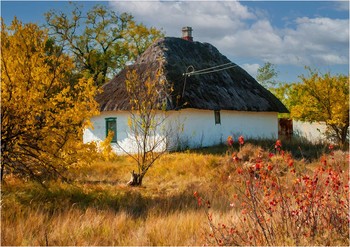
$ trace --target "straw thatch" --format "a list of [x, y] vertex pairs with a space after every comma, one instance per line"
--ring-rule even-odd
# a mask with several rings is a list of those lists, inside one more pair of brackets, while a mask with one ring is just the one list
[[[125, 85], [127, 71], [131, 70], [135, 70], [142, 76], [150, 75], [154, 79], [160, 66], [163, 66], [163, 75], [169, 87], [173, 87], [173, 91], [167, 96], [167, 110], [174, 110], [184, 108], [190, 108], [214, 110], [223, 110], [254, 111], [259, 112], [263, 111], [287, 113], [288, 111], [285, 106], [271, 93], [263, 87], [251, 76], [239, 66], [232, 68], [211, 73], [190, 76], [185, 79], [184, 73], [191, 64], [196, 71], [224, 64], [231, 62], [213, 46], [207, 43], [193, 42], [187, 41], [180, 38], [173, 38], [167, 37], [158, 40], [147, 49], [136, 61], [131, 67], [130, 65], [102, 87], [103, 91], [97, 98], [101, 111], [129, 110], [129, 100]], [[184, 89], [185, 80], [186, 84]]]

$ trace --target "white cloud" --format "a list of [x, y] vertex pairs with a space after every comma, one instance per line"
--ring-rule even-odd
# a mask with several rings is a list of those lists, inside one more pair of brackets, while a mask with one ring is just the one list
[[323, 65], [348, 64], [349, 54], [349, 20], [337, 19], [322, 17], [315, 18], [303, 17], [294, 20], [295, 25], [280, 30], [268, 20], [266, 16], [261, 14], [265, 10], [252, 10], [246, 7], [244, 3], [233, 1], [211, 1], [201, 2], [193, 1], [189, 2], [183, 1], [147, 1], [135, 2], [110, 2], [111, 6], [118, 11], [132, 13], [137, 21], [141, 21], [147, 25], [163, 29], [167, 36], [181, 36], [181, 26], [191, 26], [194, 30], [194, 40], [211, 43], [218, 48], [221, 53], [225, 55], [234, 62], [237, 57], [251, 61], [256, 58], [257, 63], [246, 65], [247, 70], [253, 71], [259, 61], [267, 61], [277, 64], [302, 65]]
[[231, 33], [219, 40], [218, 44], [226, 50], [231, 49], [233, 54], [240, 56], [248, 56], [253, 57], [255, 56], [260, 58], [268, 56], [276, 49], [281, 50], [282, 41], [281, 37], [278, 35], [267, 20], [258, 20], [252, 25], [248, 28], [243, 29], [236, 31], [238, 32]]
[[348, 60], [343, 57], [349, 54], [349, 21], [347, 20], [324, 18], [300, 18], [295, 20], [297, 25], [296, 29], [291, 29], [285, 30], [284, 38], [285, 42], [285, 47], [289, 49], [289, 53], [293, 52], [299, 56], [307, 65], [315, 63], [322, 64], [346, 64]]
[[122, 2], [113, 2], [115, 1], [109, 3], [118, 11], [123, 12], [128, 12], [133, 14], [137, 20], [152, 26], [158, 27], [158, 28], [162, 27], [168, 36], [181, 36], [181, 26], [192, 26], [195, 32], [195, 38], [202, 41], [207, 37], [219, 37], [225, 34], [227, 30], [234, 31], [242, 28], [246, 25], [242, 20], [252, 19], [256, 17], [254, 14], [248, 11], [248, 8], [235, 1], [219, 2], [214, 1], [200, 2], [166, 2], [162, 1]]
[[256, 78], [258, 67], [259, 69], [260, 65], [256, 63], [252, 64], [245, 63], [245, 64], [240, 65], [243, 69], [247, 71], [252, 77]]
[[296, 31], [298, 35], [299, 34], [301, 38], [307, 38], [311, 42], [317, 43], [322, 42], [332, 42], [343, 43], [349, 41], [349, 21], [340, 19], [320, 18], [309, 18], [305, 17], [296, 19], [297, 27]]

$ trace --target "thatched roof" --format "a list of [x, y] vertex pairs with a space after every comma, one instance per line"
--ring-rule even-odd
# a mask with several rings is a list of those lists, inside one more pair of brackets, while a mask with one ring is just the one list
[[184, 73], [191, 64], [196, 71], [229, 63], [230, 61], [213, 46], [207, 43], [193, 42], [188, 41], [178, 38], [167, 37], [158, 40], [154, 43], [137, 59], [133, 65], [128, 67], [122, 71], [110, 81], [102, 86], [103, 92], [96, 97], [102, 111], [125, 110], [130, 110], [128, 95], [126, 89], [125, 83], [127, 71], [135, 69], [139, 74], [151, 74], [154, 78], [160, 66], [163, 66], [163, 75], [169, 85], [173, 87], [173, 90], [167, 98], [167, 109], [172, 110], [183, 108], [189, 108], [217, 110], [258, 111], [278, 112], [285, 113], [289, 111], [286, 108], [275, 96], [263, 87], [251, 76], [239, 66], [211, 73], [190, 76], [186, 78], [186, 85], [184, 90], [185, 77]]

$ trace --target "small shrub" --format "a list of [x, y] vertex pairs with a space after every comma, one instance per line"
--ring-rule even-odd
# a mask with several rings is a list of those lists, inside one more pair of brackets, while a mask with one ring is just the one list
[[[348, 183], [349, 179], [348, 170], [344, 164], [346, 160], [343, 153], [342, 159], [334, 156], [333, 151], [328, 155], [323, 155], [314, 169], [301, 169], [297, 167], [298, 163], [293, 159], [291, 154], [283, 151], [281, 142], [279, 140], [276, 144], [276, 154], [260, 152], [245, 162], [241, 159], [232, 159], [237, 170], [230, 176], [235, 178], [232, 182], [235, 193], [230, 196], [233, 215], [230, 222], [222, 222], [214, 219], [211, 202], [201, 197], [196, 191], [194, 195], [199, 206], [204, 209], [210, 228], [207, 232], [205, 244], [214, 245], [314, 245], [325, 243], [334, 245], [343, 244], [349, 245], [348, 227], [349, 219]], [[241, 152], [252, 155], [251, 148], [242, 148]]]

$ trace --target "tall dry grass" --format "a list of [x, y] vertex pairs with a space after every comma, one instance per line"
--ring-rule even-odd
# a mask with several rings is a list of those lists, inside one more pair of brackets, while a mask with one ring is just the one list
[[[71, 172], [72, 184], [57, 182], [49, 182], [46, 189], [31, 181], [24, 182], [14, 177], [7, 177], [1, 189], [1, 245], [85, 245], [89, 246], [98, 245], [127, 245], [131, 246], [150, 245], [204, 245], [208, 227], [205, 213], [199, 208], [193, 195], [195, 191], [216, 204], [211, 205], [211, 209], [218, 221], [228, 221], [235, 217], [235, 209], [230, 207], [231, 197], [234, 191], [231, 187], [232, 179], [231, 174], [237, 169], [231, 161], [231, 156], [226, 155], [226, 146], [222, 150], [211, 154], [209, 150], [166, 154], [150, 169], [144, 179], [142, 188], [132, 188], [125, 185], [130, 178], [130, 172], [137, 167], [131, 158], [120, 156], [110, 162], [102, 161], [96, 162], [90, 166], [81, 168]], [[259, 146], [251, 145], [243, 149], [241, 155], [245, 155], [248, 163], [250, 156], [255, 155]], [[299, 160], [295, 162], [300, 169], [310, 169], [320, 161], [309, 162]], [[345, 156], [340, 155], [340, 160]]]
[[129, 178], [129, 172], [136, 167], [132, 160], [127, 157], [119, 157], [113, 162], [100, 161], [90, 166], [74, 171], [71, 176], [76, 181], [71, 184], [56, 182], [47, 183], [47, 190], [40, 185], [30, 181], [24, 182], [13, 177], [6, 177], [6, 183], [2, 187], [1, 238], [1, 245], [200, 245], [203, 241], [203, 230], [201, 226], [203, 219], [203, 214], [197, 210], [197, 206], [193, 196], [194, 191], [208, 192], [212, 170], [219, 165], [221, 156], [181, 153], [174, 153], [163, 156], [145, 178], [143, 188], [130, 188], [125, 185]]
[[13, 219], [9, 217], [4, 217], [2, 221], [2, 245], [29, 245], [33, 246], [44, 245], [64, 246], [71, 245], [97, 246], [106, 245], [110, 246], [119, 245], [132, 245], [136, 246], [147, 245], [198, 245], [201, 241], [201, 226], [200, 213], [195, 211], [184, 211], [162, 215], [150, 213], [144, 218], [136, 218], [123, 211], [117, 212], [110, 210], [99, 210], [92, 208], [84, 210], [72, 207], [68, 210], [52, 214], [48, 214], [40, 209], [23, 211]]

